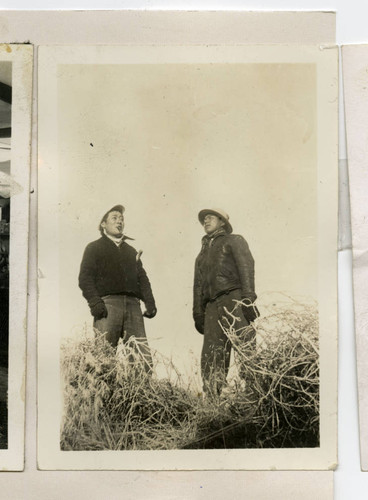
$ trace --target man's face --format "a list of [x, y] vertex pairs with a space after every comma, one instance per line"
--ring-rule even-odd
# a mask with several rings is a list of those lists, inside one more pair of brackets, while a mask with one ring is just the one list
[[203, 221], [203, 225], [205, 232], [209, 235], [213, 234], [213, 233], [219, 229], [224, 226], [224, 222], [216, 215], [212, 214], [207, 214], [204, 219]]
[[117, 211], [113, 211], [108, 214], [106, 221], [102, 222], [101, 226], [105, 230], [107, 234], [111, 236], [118, 237], [122, 236], [124, 228], [124, 215]]

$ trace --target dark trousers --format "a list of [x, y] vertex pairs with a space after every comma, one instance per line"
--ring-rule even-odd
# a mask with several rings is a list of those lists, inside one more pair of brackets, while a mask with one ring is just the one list
[[[201, 371], [203, 384], [203, 388], [206, 393], [220, 394], [222, 388], [226, 383], [226, 378], [228, 373], [231, 353], [231, 342], [222, 330], [221, 324], [226, 328], [228, 324], [225, 318], [231, 322], [230, 316], [226, 314], [225, 308], [230, 312], [232, 312], [236, 304], [234, 300], [241, 300], [241, 295], [240, 290], [233, 290], [227, 294], [223, 294], [213, 301], [207, 303], [205, 311], [204, 339], [201, 357]], [[241, 329], [249, 325], [243, 314], [241, 307], [239, 307], [232, 313], [240, 319], [234, 325], [236, 330]], [[249, 343], [253, 342], [250, 338]]]
[[138, 298], [124, 295], [110, 295], [101, 298], [104, 300], [108, 312], [107, 317], [94, 321], [94, 328], [105, 335], [106, 340], [114, 347], [116, 347], [120, 338], [126, 343], [130, 339], [134, 337], [136, 341], [135, 347], [137, 352], [143, 361], [147, 372], [152, 369], [152, 359], [146, 336], [142, 312], [140, 306], [140, 302]]

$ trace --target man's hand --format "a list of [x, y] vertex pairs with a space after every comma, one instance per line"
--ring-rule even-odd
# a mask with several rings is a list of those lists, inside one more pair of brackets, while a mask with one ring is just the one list
[[196, 330], [201, 334], [203, 335], [204, 333], [204, 315], [196, 315], [194, 318], [195, 326]]
[[97, 320], [107, 317], [108, 313], [106, 306], [102, 299], [90, 304], [90, 308], [92, 316]]
[[155, 317], [157, 313], [157, 308], [152, 308], [154, 309], [151, 309], [144, 311], [143, 316], [149, 319], [151, 319]]
[[242, 304], [242, 309], [244, 316], [248, 322], [249, 323], [251, 323], [260, 316], [258, 309], [255, 305], [255, 304], [250, 301], [250, 299], [242, 299], [243, 305]]

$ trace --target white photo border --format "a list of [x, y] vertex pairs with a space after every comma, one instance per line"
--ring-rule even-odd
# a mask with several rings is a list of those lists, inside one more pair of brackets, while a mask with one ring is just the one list
[[[338, 132], [337, 109], [338, 84], [337, 73], [338, 49], [334, 46], [233, 46], [201, 46], [191, 47], [177, 46], [45, 47], [39, 47], [39, 87], [38, 92], [39, 132], [39, 266], [42, 277], [39, 281], [38, 365], [38, 464], [41, 469], [86, 470], [108, 469], [113, 470], [324, 470], [336, 468], [337, 460], [337, 214]], [[59, 258], [58, 249], [58, 225], [47, 226], [47, 213], [58, 213], [58, 164], [56, 155], [57, 133], [56, 123], [57, 111], [57, 69], [59, 64], [106, 64], [209, 63], [315, 63], [317, 68], [318, 178], [318, 272], [320, 315], [320, 403], [320, 448], [311, 449], [184, 450], [162, 451], [60, 451], [60, 422], [61, 410], [59, 360], [59, 344], [50, 333], [49, 320], [50, 314], [57, 325], [59, 316], [58, 275]]]

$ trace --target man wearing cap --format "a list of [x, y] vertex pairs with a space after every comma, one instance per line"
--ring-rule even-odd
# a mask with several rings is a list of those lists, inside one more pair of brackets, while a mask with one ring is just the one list
[[[149, 280], [141, 262], [140, 254], [126, 242], [133, 239], [123, 234], [124, 226], [124, 206], [116, 205], [109, 210], [103, 217], [99, 226], [101, 238], [88, 244], [84, 253], [80, 268], [79, 281], [79, 286], [90, 308], [91, 313], [94, 318], [94, 328], [105, 334], [106, 340], [116, 347], [120, 337], [126, 343], [133, 335], [139, 344], [139, 349], [144, 359], [146, 371], [150, 371], [152, 364], [151, 356], [146, 337], [143, 316], [147, 318], [153, 318], [157, 311]], [[140, 299], [144, 302], [146, 310], [143, 315], [140, 306]]]
[[[229, 221], [229, 217], [222, 209], [206, 209], [199, 212], [199, 220], [203, 226], [206, 234], [202, 240], [202, 248], [195, 262], [193, 317], [197, 331], [204, 335], [204, 339], [201, 357], [201, 370], [204, 392], [214, 394], [220, 394], [225, 383], [228, 371], [231, 351], [231, 344], [218, 322], [223, 323], [226, 316], [225, 308], [232, 312], [237, 301], [242, 301], [243, 305], [240, 311], [235, 313], [240, 318], [236, 325], [236, 329], [242, 329], [254, 321], [259, 314], [254, 302], [256, 298], [254, 279], [254, 260], [247, 243], [242, 236], [232, 234], [232, 227]], [[249, 343], [251, 349], [254, 345], [254, 329], [244, 340]]]

